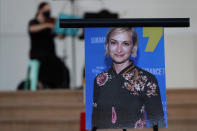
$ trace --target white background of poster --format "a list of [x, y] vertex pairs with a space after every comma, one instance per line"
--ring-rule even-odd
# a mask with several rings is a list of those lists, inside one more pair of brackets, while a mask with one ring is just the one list
[[[97, 12], [103, 9], [103, 8], [108, 9], [113, 12], [117, 12], [121, 18], [149, 18], [166, 17], [170, 18], [175, 17], [190, 17], [191, 27], [189, 28], [165, 28], [165, 44], [166, 66], [166, 76], [167, 88], [186, 88], [197, 87], [197, 53], [195, 53], [197, 48], [197, 14], [196, 16], [197, 8], [197, 1], [195, 0], [155, 0], [117, 0], [78, 0], [75, 4], [76, 9], [75, 12], [78, 16], [82, 16], [86, 12], [90, 11], [93, 12]], [[29, 42], [29, 38], [27, 32], [27, 22], [34, 16], [38, 3], [42, 0], [0, 0], [0, 90], [15, 90], [20, 81], [25, 78], [28, 60]], [[84, 65], [84, 41], [76, 40], [76, 71], [77, 73], [75, 77], [77, 82], [72, 83], [72, 87], [74, 88], [82, 85], [82, 72]], [[60, 57], [67, 56], [65, 61], [72, 74], [73, 70], [72, 61], [71, 38], [69, 37], [62, 41], [57, 40], [56, 44], [57, 48], [57, 53]], [[52, 15], [56, 17], [65, 2], [66, 4], [64, 12], [70, 14], [71, 12], [71, 5], [69, 1], [59, 0], [45, 0], [50, 2], [52, 6]]]

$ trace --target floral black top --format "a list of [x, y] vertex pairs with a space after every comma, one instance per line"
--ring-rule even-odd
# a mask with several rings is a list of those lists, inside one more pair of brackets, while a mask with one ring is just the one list
[[92, 126], [98, 129], [117, 128], [121, 129], [132, 128], [144, 128], [148, 125], [152, 126], [157, 123], [159, 128], [165, 127], [164, 115], [161, 100], [159, 88], [156, 78], [152, 74], [137, 67], [133, 63], [124, 69], [117, 75], [113, 67], [100, 74], [95, 78], [94, 85], [93, 107], [92, 122]]

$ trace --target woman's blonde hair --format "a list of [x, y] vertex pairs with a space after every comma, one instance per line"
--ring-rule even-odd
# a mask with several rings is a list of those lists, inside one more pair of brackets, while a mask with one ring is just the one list
[[137, 53], [138, 40], [138, 36], [136, 30], [135, 31], [134, 27], [116, 27], [118, 28], [112, 27], [114, 28], [110, 28], [107, 33], [105, 43], [106, 48], [105, 55], [108, 56], [109, 56], [108, 50], [108, 46], [110, 38], [112, 34], [117, 33], [129, 32], [131, 35], [133, 47], [131, 54], [132, 57], [136, 57]]

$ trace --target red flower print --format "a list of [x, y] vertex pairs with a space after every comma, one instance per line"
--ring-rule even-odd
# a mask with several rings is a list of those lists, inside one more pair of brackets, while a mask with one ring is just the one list
[[156, 85], [156, 84], [151, 82], [150, 84], [150, 82], [146, 85], [150, 87], [148, 88], [152, 88], [150, 89], [155, 90], [157, 86]]
[[131, 91], [134, 91], [134, 87], [129, 83], [128, 82], [124, 82], [124, 84], [123, 89], [124, 87]]
[[144, 128], [146, 123], [144, 122], [146, 121], [144, 121], [140, 119], [141, 120], [138, 120], [135, 124], [135, 128]]
[[108, 80], [108, 74], [106, 73], [101, 73], [103, 74], [98, 75], [96, 79], [97, 83], [99, 86], [103, 86]]
[[147, 93], [148, 98], [149, 97], [153, 96], [157, 96], [156, 90], [148, 90]]
[[146, 85], [150, 88], [147, 90], [147, 96], [149, 97], [153, 96], [157, 96], [157, 92], [156, 91], [157, 85], [154, 83], [150, 82]]
[[122, 75], [126, 80], [130, 80], [133, 76], [135, 74], [131, 73], [125, 73]]
[[117, 119], [117, 117], [116, 112], [114, 107], [112, 107], [112, 123], [115, 124]]

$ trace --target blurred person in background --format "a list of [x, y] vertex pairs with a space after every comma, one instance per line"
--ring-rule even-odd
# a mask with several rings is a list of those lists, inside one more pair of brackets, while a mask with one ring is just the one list
[[38, 7], [35, 17], [29, 22], [28, 29], [31, 44], [29, 56], [31, 60], [37, 60], [39, 63], [40, 67], [38, 70], [38, 80], [37, 84], [39, 89], [43, 89], [47, 88], [51, 89], [64, 88], [69, 88], [70, 79], [69, 75], [69, 71], [63, 62], [56, 56], [54, 38], [56, 37], [61, 38], [65, 38], [61, 35], [58, 35], [54, 33], [55, 23], [55, 19], [51, 17], [51, 8], [48, 2], [41, 2]]

